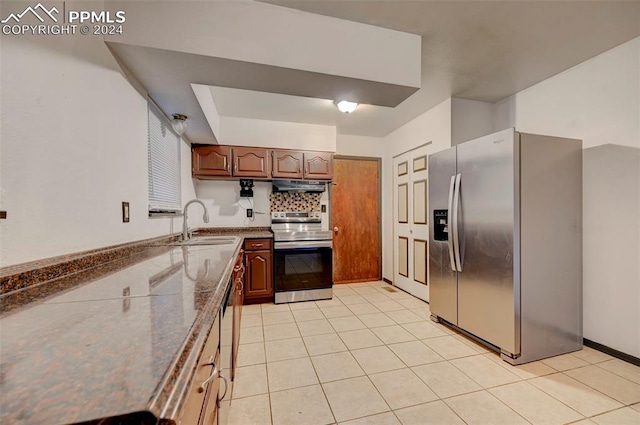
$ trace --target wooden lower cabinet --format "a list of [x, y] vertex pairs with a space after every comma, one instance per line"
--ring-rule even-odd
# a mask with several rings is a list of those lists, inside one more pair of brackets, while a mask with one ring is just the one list
[[274, 292], [273, 281], [273, 264], [272, 241], [268, 239], [245, 240], [245, 263], [246, 267], [245, 276], [245, 286], [244, 297], [246, 304], [265, 302], [273, 301]]
[[239, 347], [241, 321], [242, 309], [242, 305], [244, 304], [245, 288], [244, 280], [245, 275], [244, 254], [244, 250], [241, 250], [233, 270], [233, 280], [234, 284], [233, 295], [234, 299], [233, 304], [233, 340], [232, 345], [233, 349], [232, 353], [232, 364], [231, 379], [235, 380], [235, 373], [237, 366], [237, 359]]

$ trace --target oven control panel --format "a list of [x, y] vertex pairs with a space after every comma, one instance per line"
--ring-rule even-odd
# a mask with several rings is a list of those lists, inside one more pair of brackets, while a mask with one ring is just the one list
[[321, 212], [272, 212], [271, 217], [273, 222], [289, 222], [308, 223], [321, 222]]

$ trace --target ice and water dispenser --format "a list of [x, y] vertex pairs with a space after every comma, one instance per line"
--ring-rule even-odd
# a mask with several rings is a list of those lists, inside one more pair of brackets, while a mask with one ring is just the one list
[[448, 210], [444, 209], [445, 210], [434, 210], [434, 215], [433, 219], [434, 227], [434, 241], [448, 241]]

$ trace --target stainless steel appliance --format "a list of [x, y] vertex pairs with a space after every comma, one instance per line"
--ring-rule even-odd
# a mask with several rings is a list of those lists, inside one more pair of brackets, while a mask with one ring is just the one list
[[509, 129], [459, 145], [429, 156], [429, 209], [432, 222], [429, 231], [430, 306], [433, 320], [448, 322], [499, 350], [503, 359], [512, 364], [520, 364], [577, 350], [582, 347], [582, 142], [578, 140], [518, 133], [513, 129]]
[[272, 224], [271, 228], [274, 234], [274, 277], [275, 303], [280, 303], [327, 299], [332, 299], [332, 232], [328, 230], [322, 230], [321, 213], [317, 212], [272, 212]]

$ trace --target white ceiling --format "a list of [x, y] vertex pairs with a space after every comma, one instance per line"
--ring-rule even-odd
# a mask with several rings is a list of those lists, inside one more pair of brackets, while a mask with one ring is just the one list
[[[316, 124], [335, 125], [338, 134], [384, 136], [448, 98], [457, 97], [490, 102], [499, 101], [640, 35], [640, 1], [528, 1], [330, 0], [262, 0], [262, 2], [231, 2], [237, 5], [261, 5], [268, 9], [266, 3], [299, 10], [409, 33], [421, 36], [421, 85], [419, 89], [356, 78], [347, 78], [316, 71], [274, 66], [190, 51], [211, 30], [212, 8], [225, 2], [180, 2], [182, 14], [164, 13], [173, 24], [169, 27], [153, 20], [163, 15], [160, 9], [171, 2], [153, 2], [151, 9], [141, 8], [137, 17], [129, 4], [127, 23], [132, 19], [132, 34], [106, 40], [112, 52], [135, 76], [167, 113], [184, 112], [190, 120], [187, 136], [196, 143], [212, 143], [216, 140], [192, 87], [192, 83], [210, 86], [211, 99], [221, 116], [226, 116]], [[265, 46], [258, 37], [242, 31], [245, 17], [242, 13], [227, 23], [229, 33], [220, 30], [209, 37], [223, 47]], [[394, 106], [360, 105], [354, 113], [347, 115], [338, 113], [330, 97], [351, 91], [380, 105], [400, 105]], [[286, 40], [293, 35], [284, 28], [277, 28], [284, 40], [270, 50], [277, 60], [292, 50], [293, 42], [288, 47]], [[258, 14], [254, 25], [263, 27], [268, 32], [272, 22]], [[155, 42], [160, 38], [174, 44], [165, 47]], [[298, 30], [297, 49], [305, 28]], [[173, 22], [181, 18], [183, 28]]]
[[338, 134], [384, 136], [417, 116], [450, 97], [459, 97], [490, 102], [497, 102], [620, 44], [640, 35], [640, 1], [628, 1], [388, 1], [263, 0], [263, 2], [421, 35], [422, 39], [422, 88], [395, 108], [363, 105], [350, 115], [338, 114], [330, 101], [219, 87], [211, 88], [213, 99], [221, 115], [283, 121], [336, 125]]

